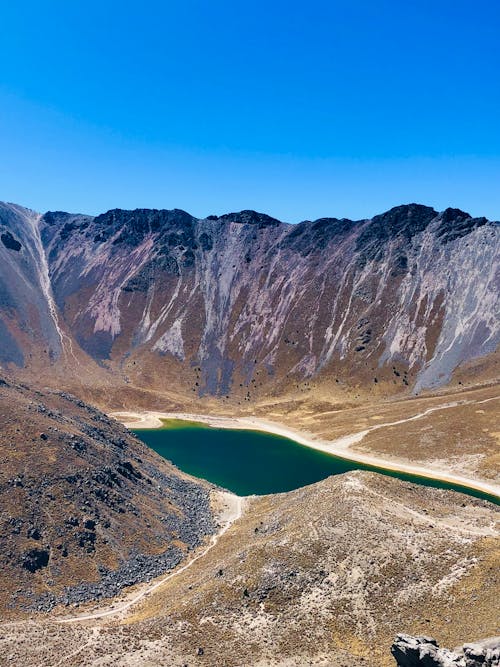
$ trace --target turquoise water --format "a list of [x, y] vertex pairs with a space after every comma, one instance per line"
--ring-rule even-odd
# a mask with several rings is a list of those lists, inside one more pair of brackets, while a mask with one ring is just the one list
[[205, 479], [241, 495], [277, 493], [291, 490], [316, 482], [329, 476], [359, 469], [382, 473], [404, 480], [432, 487], [455, 490], [499, 504], [500, 499], [489, 494], [469, 489], [458, 484], [443, 482], [405, 473], [399, 473], [350, 461], [301, 445], [290, 439], [272, 434], [255, 431], [214, 428], [199, 423], [168, 419], [162, 429], [142, 429], [133, 431], [139, 438], [163, 457], [171, 461], [182, 470], [194, 476]]

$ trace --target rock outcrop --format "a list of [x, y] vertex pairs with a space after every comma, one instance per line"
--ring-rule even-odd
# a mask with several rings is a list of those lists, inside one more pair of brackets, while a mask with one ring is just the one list
[[396, 661], [398, 667], [498, 667], [500, 663], [500, 637], [495, 637], [463, 645], [462, 649], [453, 651], [440, 647], [434, 638], [423, 636], [415, 637], [399, 633], [391, 649], [392, 654]]

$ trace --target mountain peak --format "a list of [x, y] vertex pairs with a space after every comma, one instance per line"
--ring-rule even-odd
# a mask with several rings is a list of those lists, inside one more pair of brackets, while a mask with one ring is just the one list
[[484, 225], [488, 222], [486, 218], [482, 217], [478, 218], [474, 218], [468, 213], [456, 208], [446, 208], [439, 216], [441, 222], [437, 230], [437, 235], [444, 244], [466, 235], [475, 229]]
[[176, 208], [172, 209], [155, 209], [143, 208], [129, 209], [113, 208], [97, 216], [95, 219], [96, 223], [125, 222], [133, 221], [140, 222], [148, 222], [155, 219], [163, 224], [173, 221], [193, 221], [195, 218], [187, 212], [181, 209]]
[[442, 212], [440, 216], [443, 221], [448, 222], [452, 221], [455, 222], [458, 220], [463, 220], [473, 218], [468, 212], [465, 212], [460, 209], [456, 208], [448, 207]]
[[255, 210], [241, 210], [243, 211], [224, 214], [215, 218], [218, 220], [224, 222], [233, 222], [243, 224], [256, 224], [268, 226], [268, 225], [275, 226], [281, 224], [281, 221], [266, 214], [254, 211]]
[[414, 220], [429, 220], [437, 216], [438, 212], [433, 208], [422, 204], [414, 203], [409, 203], [396, 206], [383, 213], [373, 217], [371, 221], [384, 221], [390, 225], [397, 226], [401, 224], [402, 222], [411, 218]]

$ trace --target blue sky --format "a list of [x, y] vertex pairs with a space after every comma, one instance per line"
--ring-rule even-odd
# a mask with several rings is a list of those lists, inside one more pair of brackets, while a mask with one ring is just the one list
[[27, 0], [23, 3], [2, 3], [0, 17], [0, 199], [17, 202], [38, 210], [57, 209], [95, 213], [114, 207], [179, 207], [199, 216], [253, 207], [292, 222], [326, 215], [357, 218], [369, 216], [400, 203], [416, 201], [441, 209], [450, 205], [500, 220], [500, 3], [493, 0], [335, 1], [328, 2], [192, 0], [162, 2]]

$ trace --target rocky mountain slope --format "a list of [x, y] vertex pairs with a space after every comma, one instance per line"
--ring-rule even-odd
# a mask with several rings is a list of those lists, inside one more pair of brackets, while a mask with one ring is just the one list
[[[451, 647], [497, 633], [496, 610], [499, 592], [499, 507], [454, 492], [425, 488], [371, 473], [355, 472], [335, 477], [286, 494], [249, 498], [242, 518], [235, 522], [208, 553], [128, 610], [127, 614], [62, 624], [54, 616], [1, 629], [0, 652], [17, 664], [28, 667], [50, 663], [53, 656], [76, 667], [115, 665], [120, 667], [204, 665], [208, 667], [248, 665], [255, 667], [303, 667], [310, 664], [325, 667], [395, 667], [390, 651], [396, 633], [403, 631], [419, 636], [432, 633], [442, 645]], [[63, 618], [79, 612], [64, 609]]]
[[0, 335], [5, 342], [0, 353], [0, 364], [32, 376], [47, 368], [91, 385], [98, 381], [162, 391], [173, 385], [183, 396], [228, 396], [242, 405], [265, 395], [279, 395], [294, 386], [322, 385], [334, 392], [347, 385], [378, 396], [421, 391], [447, 383], [457, 367], [495, 352], [500, 339], [498, 254], [500, 242], [499, 225], [452, 208], [439, 213], [429, 207], [413, 204], [397, 207], [370, 220], [354, 221], [329, 218], [289, 225], [252, 210], [199, 220], [180, 210], [113, 210], [95, 217], [57, 212], [39, 215], [15, 205], [0, 205]]
[[0, 204], [0, 488], [2, 617], [56, 608], [51, 616], [2, 623], [1, 652], [14, 664], [38, 664], [117, 665], [328, 665], [379, 667], [393, 663], [389, 650], [396, 632], [431, 633], [448, 647], [496, 633], [494, 609], [498, 598], [498, 508], [485, 502], [368, 473], [349, 473], [287, 494], [249, 499], [245, 514], [206, 553], [150, 594], [128, 614], [60, 625], [56, 618], [80, 613], [72, 605], [116, 595], [124, 586], [147, 580], [168, 570], [216, 530], [214, 491], [204, 482], [190, 479], [142, 445], [125, 430], [80, 398], [104, 407], [138, 407], [264, 416], [325, 439], [367, 430], [357, 448], [399, 460], [414, 460], [494, 480], [498, 472], [497, 392], [499, 327], [499, 225], [452, 208], [440, 213], [413, 203], [364, 221], [325, 219], [290, 225], [253, 211], [197, 219], [182, 211], [114, 210], [96, 217], [55, 212], [42, 215], [12, 204]]
[[208, 484], [188, 477], [150, 450], [116, 422], [67, 393], [57, 391], [41, 392], [0, 379], [0, 586], [2, 590], [0, 609], [2, 616], [21, 610], [49, 610], [56, 603], [70, 604], [115, 595], [125, 586], [157, 576], [177, 564], [215, 528]]

